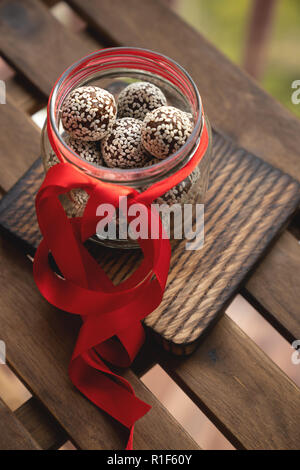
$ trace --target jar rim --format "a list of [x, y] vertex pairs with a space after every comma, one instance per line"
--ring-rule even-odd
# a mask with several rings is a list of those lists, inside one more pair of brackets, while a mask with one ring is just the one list
[[[60, 147], [66, 149], [67, 154], [71, 154], [74, 159], [70, 160], [64, 155], [66, 160], [92, 176], [103, 180], [124, 183], [124, 181], [128, 182], [134, 182], [141, 179], [142, 172], [142, 179], [151, 178], [166, 173], [179, 164], [187, 153], [191, 153], [198, 143], [203, 127], [202, 102], [200, 94], [193, 80], [189, 74], [182, 66], [172, 59], [163, 54], [143, 48], [133, 47], [112, 47], [99, 50], [85, 56], [68, 67], [55, 84], [50, 97], [48, 109], [50, 124], [54, 133], [60, 144]], [[64, 140], [59, 131], [55, 115], [57, 98], [60, 90], [68, 78], [78, 71], [85, 64], [91, 64], [94, 59], [105, 57], [111, 58], [117, 55], [128, 57], [137, 57], [148, 60], [161, 60], [169, 64], [185, 78], [191, 87], [196, 103], [197, 116], [192, 133], [182, 147], [171, 155], [159, 162], [147, 167], [129, 169], [109, 168], [100, 166], [91, 162], [88, 162], [71, 149]]]

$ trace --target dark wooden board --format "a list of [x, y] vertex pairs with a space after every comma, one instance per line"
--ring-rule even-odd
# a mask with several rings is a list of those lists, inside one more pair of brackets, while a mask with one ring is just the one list
[[32, 438], [25, 428], [21, 424], [1, 399], [0, 400], [0, 450], [39, 450], [39, 446]]
[[146, 324], [170, 342], [177, 344], [192, 343], [199, 338], [229, 302], [246, 276], [279, 230], [283, 227], [288, 217], [297, 209], [299, 202], [299, 184], [261, 160], [243, 150], [238, 149], [215, 133], [215, 149], [210, 186], [205, 207], [205, 245], [199, 252], [185, 252], [183, 242], [179, 243], [173, 254], [167, 289], [161, 306], [146, 319]]
[[[298, 206], [300, 198], [299, 184], [290, 177], [242, 149], [238, 149], [227, 139], [215, 132], [213, 138], [213, 154], [210, 186], [205, 207], [205, 243], [203, 248], [197, 251], [185, 251], [185, 240], [174, 242], [169, 279], [161, 306], [146, 318], [145, 324], [161, 337], [172, 344], [183, 346], [194, 343], [217, 318], [237, 290], [240, 284], [273, 238]], [[33, 251], [40, 239], [35, 216], [34, 197], [43, 177], [41, 164], [38, 160], [29, 171], [3, 199], [0, 205], [0, 223], [5, 229], [28, 245]], [[135, 267], [137, 260], [137, 253], [115, 253], [111, 249], [106, 257], [109, 263], [108, 270], [116, 282], [120, 282]]]
[[[41, 160], [37, 159], [25, 174], [3, 198], [0, 206], [1, 216], [1, 225], [6, 230], [14, 237], [18, 239], [23, 243], [30, 254], [33, 255], [36, 248], [41, 237], [35, 213], [34, 198], [44, 176], [44, 173]], [[18, 206], [18, 214], [13, 213]]]

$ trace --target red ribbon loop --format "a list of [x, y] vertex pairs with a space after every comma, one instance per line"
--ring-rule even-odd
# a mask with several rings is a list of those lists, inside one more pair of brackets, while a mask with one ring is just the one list
[[[150, 206], [151, 202], [187, 177], [196, 166], [205, 153], [208, 145], [208, 135], [205, 121], [199, 145], [192, 159], [174, 175], [152, 186], [141, 194], [131, 188], [97, 181], [83, 173], [68, 163], [57, 164], [48, 171], [36, 198], [36, 212], [43, 239], [38, 248], [34, 260], [34, 279], [42, 295], [53, 305], [70, 313], [81, 315], [83, 321], [69, 368], [70, 377], [74, 385], [95, 404], [131, 430], [127, 448], [132, 449], [133, 429], [134, 423], [150, 410], [150, 406], [137, 398], [129, 382], [112, 372], [105, 362], [121, 367], [128, 367], [131, 363], [144, 341], [144, 331], [140, 321], [158, 307], [161, 302], [167, 281], [171, 252], [169, 240], [162, 236], [158, 239], [138, 239], [144, 258], [138, 269], [126, 280], [116, 287], [100, 266], [95, 261], [83, 244], [89, 237], [95, 234], [97, 222], [96, 209], [100, 203], [109, 203], [118, 208], [120, 195], [128, 197], [129, 204], [140, 203], [146, 207], [148, 216], [148, 227], [155, 221], [163, 235], [163, 229], [160, 217]], [[82, 218], [68, 219], [59, 200], [59, 196], [79, 187], [89, 193], [89, 199]], [[50, 251], [63, 277], [56, 275], [50, 267], [48, 260]]]

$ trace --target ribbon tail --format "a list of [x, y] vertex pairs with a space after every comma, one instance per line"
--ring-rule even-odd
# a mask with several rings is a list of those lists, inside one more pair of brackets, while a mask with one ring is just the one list
[[130, 430], [129, 438], [127, 444], [125, 451], [126, 450], [133, 450], [133, 440], [134, 426], [132, 426]]
[[134, 424], [150, 410], [151, 406], [139, 399], [135, 394], [129, 382], [124, 378], [113, 373], [95, 352], [89, 351], [72, 360], [69, 367], [69, 375], [72, 382], [76, 388], [88, 398], [91, 402], [114, 418], [130, 430], [128, 443], [126, 449], [132, 449], [133, 445], [133, 436]]

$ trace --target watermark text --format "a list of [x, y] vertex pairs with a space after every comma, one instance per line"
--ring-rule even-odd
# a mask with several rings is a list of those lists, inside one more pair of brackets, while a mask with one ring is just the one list
[[300, 363], [300, 340], [294, 340], [291, 346], [293, 347], [291, 348], [295, 349], [291, 356], [291, 360], [292, 364], [297, 365], [299, 365]]
[[294, 80], [291, 85], [291, 88], [294, 89], [296, 90], [292, 93], [291, 98], [292, 103], [296, 105], [300, 104], [300, 79], [296, 80]]
[[204, 244], [204, 204], [159, 204], [155, 203], [151, 204], [150, 210], [143, 204], [137, 203], [133, 203], [128, 206], [128, 202], [126, 197], [120, 197], [118, 210], [110, 203], [101, 204], [97, 207], [96, 216], [100, 218], [96, 228], [96, 234], [100, 240], [106, 239], [113, 240], [164, 239], [187, 240], [185, 250], [198, 250], [202, 248]]
[[0, 365], [2, 365], [6, 364], [6, 346], [4, 341], [0, 340]]
[[6, 85], [4, 81], [2, 80], [0, 80], [0, 104], [6, 104]]

